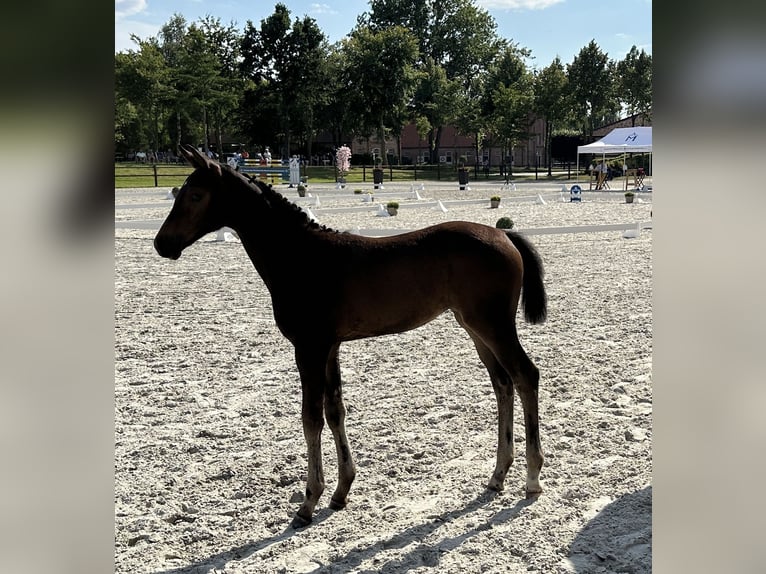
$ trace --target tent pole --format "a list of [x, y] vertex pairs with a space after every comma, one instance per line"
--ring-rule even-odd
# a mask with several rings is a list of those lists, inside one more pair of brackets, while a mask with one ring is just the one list
[[576, 183], [579, 183], [579, 156], [580, 154], [578, 150], [577, 154], [576, 165]]

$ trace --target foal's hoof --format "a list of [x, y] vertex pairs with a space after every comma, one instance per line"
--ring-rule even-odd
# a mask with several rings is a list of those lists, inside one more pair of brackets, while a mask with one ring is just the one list
[[303, 528], [311, 524], [312, 521], [311, 518], [305, 519], [307, 518], [302, 517], [297, 513], [292, 520], [291, 525], [294, 529], [298, 529]]
[[534, 491], [526, 490], [526, 494], [525, 498], [528, 500], [536, 500], [542, 494], [542, 490], [538, 490]]
[[494, 478], [492, 478], [487, 485], [487, 489], [497, 492], [502, 492], [504, 489], [504, 483]]
[[337, 511], [346, 508], [348, 502], [347, 499], [346, 499], [339, 501], [334, 498], [330, 500], [329, 507], [333, 510]]

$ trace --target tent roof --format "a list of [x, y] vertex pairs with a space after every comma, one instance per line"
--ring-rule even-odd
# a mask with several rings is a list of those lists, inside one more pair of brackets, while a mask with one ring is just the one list
[[642, 127], [622, 128], [616, 128], [599, 140], [590, 144], [577, 147], [578, 155], [584, 153], [594, 153], [599, 154], [608, 153], [639, 152], [652, 152], [652, 127], [640, 126]]

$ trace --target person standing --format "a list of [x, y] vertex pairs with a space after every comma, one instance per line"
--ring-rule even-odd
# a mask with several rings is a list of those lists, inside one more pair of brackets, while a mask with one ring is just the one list
[[603, 160], [598, 163], [596, 167], [597, 177], [598, 175], [596, 190], [601, 190], [604, 186], [606, 178], [606, 165]]

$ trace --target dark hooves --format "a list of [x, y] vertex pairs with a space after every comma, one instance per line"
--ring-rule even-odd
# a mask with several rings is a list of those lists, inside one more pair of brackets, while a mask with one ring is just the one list
[[312, 521], [311, 518], [307, 519], [300, 516], [300, 515], [296, 514], [292, 520], [291, 525], [294, 529], [298, 529], [303, 528], [311, 524]]
[[335, 499], [331, 499], [329, 506], [331, 509], [336, 511], [344, 509], [347, 505], [347, 501], [336, 501]]

